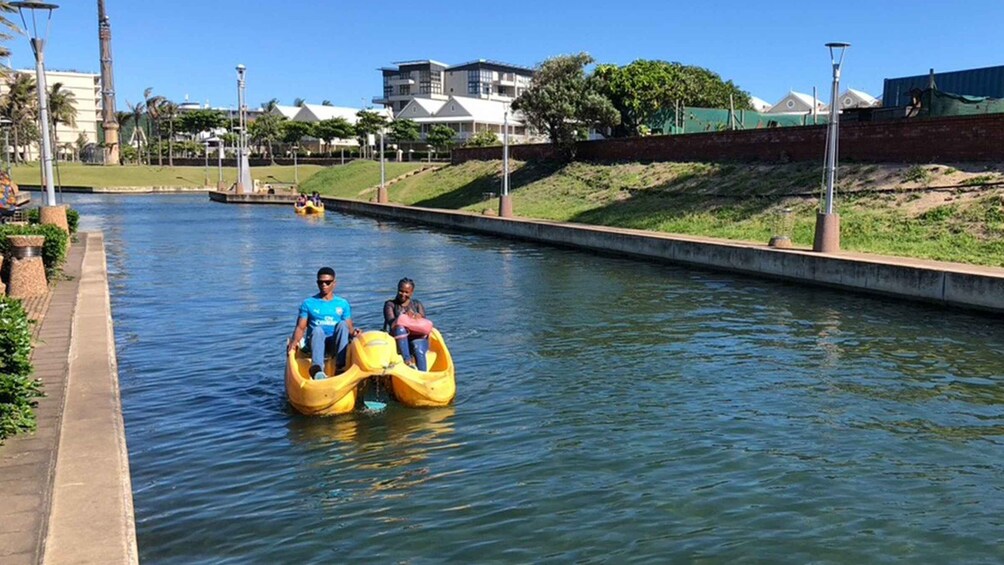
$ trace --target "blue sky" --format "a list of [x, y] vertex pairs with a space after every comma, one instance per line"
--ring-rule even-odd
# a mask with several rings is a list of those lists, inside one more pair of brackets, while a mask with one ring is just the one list
[[[1000, 30], [1004, 9], [1002, 0], [973, 0], [962, 5], [924, 0], [896, 1], [789, 2], [637, 0], [630, 2], [575, 0], [437, 1], [384, 3], [331, 1], [183, 0], [161, 3], [132, 0], [105, 0], [112, 24], [118, 109], [139, 101], [146, 86], [175, 101], [192, 100], [223, 107], [236, 105], [236, 64], [248, 66], [248, 103], [255, 106], [273, 97], [288, 105], [298, 96], [316, 104], [327, 98], [337, 105], [359, 107], [382, 93], [378, 68], [394, 61], [431, 58], [453, 65], [482, 57], [531, 67], [551, 56], [586, 51], [601, 63], [626, 64], [636, 59], [663, 59], [708, 68], [773, 104], [792, 89], [829, 99], [830, 61], [824, 42], [841, 40], [852, 44], [845, 58], [842, 84], [880, 96], [884, 78], [979, 67], [1004, 64], [1004, 40]], [[96, 1], [64, 1], [54, 14], [45, 58], [50, 69], [99, 72]], [[25, 37], [8, 41], [16, 69], [34, 65]]]

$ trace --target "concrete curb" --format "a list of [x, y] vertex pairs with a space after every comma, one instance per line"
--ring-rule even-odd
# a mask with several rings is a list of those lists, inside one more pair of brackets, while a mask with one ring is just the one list
[[43, 562], [55, 563], [83, 562], [92, 563], [138, 563], [131, 485], [120, 396], [103, 237], [100, 233], [83, 234], [87, 239], [70, 342], [68, 379], [54, 480], [48, 530]]

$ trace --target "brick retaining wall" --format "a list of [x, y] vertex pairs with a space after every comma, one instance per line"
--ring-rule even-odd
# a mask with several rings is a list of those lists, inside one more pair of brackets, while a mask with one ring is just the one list
[[[925, 163], [933, 162], [986, 161], [1004, 161], [1004, 114], [841, 124], [840, 130], [840, 161]], [[581, 142], [577, 146], [577, 160], [588, 161], [755, 161], [776, 162], [799, 161], [822, 161], [825, 150], [826, 125], [626, 138]], [[510, 145], [511, 157], [520, 160], [553, 160], [558, 154], [550, 144]], [[453, 151], [452, 163], [457, 164], [470, 160], [489, 160], [502, 158], [500, 147], [484, 148], [458, 148]]]

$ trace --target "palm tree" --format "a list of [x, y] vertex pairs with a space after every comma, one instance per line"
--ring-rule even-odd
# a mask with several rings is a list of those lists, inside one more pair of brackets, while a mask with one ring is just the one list
[[305, 99], [301, 98], [295, 98], [293, 102], [293, 105], [297, 107], [301, 107], [306, 103]]
[[[153, 95], [153, 88], [149, 87], [144, 90], [144, 97], [148, 119], [147, 124], [148, 128], [152, 128], [147, 137], [148, 141], [155, 132], [158, 140], [157, 150], [158, 162], [158, 166], [163, 166], [162, 153], [160, 149], [161, 140], [160, 123], [160, 105], [166, 100], [163, 96]], [[150, 143], [147, 143], [148, 162], [150, 162]]]
[[168, 166], [173, 167], [173, 152], [174, 124], [178, 114], [178, 105], [164, 97], [159, 107], [161, 116], [167, 120], [169, 128], [168, 147]]
[[322, 101], [321, 105], [324, 106], [333, 106], [333, 103], [329, 100], [326, 99]]
[[28, 144], [39, 134], [35, 123], [37, 114], [36, 80], [28, 74], [19, 73], [8, 79], [8, 90], [0, 101], [0, 112], [3, 116], [11, 121], [11, 126], [14, 139], [14, 162], [24, 162], [23, 156], [20, 150], [22, 143]]
[[264, 113], [269, 113], [279, 105], [279, 101], [277, 98], [273, 98], [268, 101], [261, 104], [260, 106]]
[[[147, 138], [142, 127], [142, 117], [145, 110], [145, 102], [139, 102], [135, 104], [131, 104], [126, 100], [126, 105], [130, 110], [131, 117], [133, 122], [133, 129], [132, 136], [129, 143], [135, 143], [137, 151], [137, 158], [138, 164], [142, 164], [142, 147]], [[149, 163], [149, 159], [146, 161]]]
[[75, 94], [64, 89], [62, 83], [56, 81], [49, 90], [49, 97], [48, 101], [50, 121], [52, 126], [50, 134], [52, 147], [56, 147], [56, 128], [61, 124], [71, 127], [76, 127], [76, 118], [77, 112], [75, 106]]
[[[11, 6], [9, 2], [0, 2], [0, 43], [5, 42], [13, 38], [14, 34], [18, 34], [22, 33], [18, 26], [6, 18], [3, 14], [8, 13], [16, 13], [17, 9]], [[10, 57], [10, 51], [7, 47], [0, 45], [0, 58], [6, 58]], [[1, 75], [6, 76], [10, 69], [3, 65]]]

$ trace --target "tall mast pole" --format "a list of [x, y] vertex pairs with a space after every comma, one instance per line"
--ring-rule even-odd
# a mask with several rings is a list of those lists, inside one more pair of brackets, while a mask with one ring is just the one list
[[104, 134], [104, 164], [109, 165], [120, 165], [119, 128], [115, 114], [116, 110], [111, 43], [111, 29], [109, 19], [106, 13], [104, 0], [98, 0], [98, 15], [100, 50], [101, 72], [102, 118], [102, 126]]

